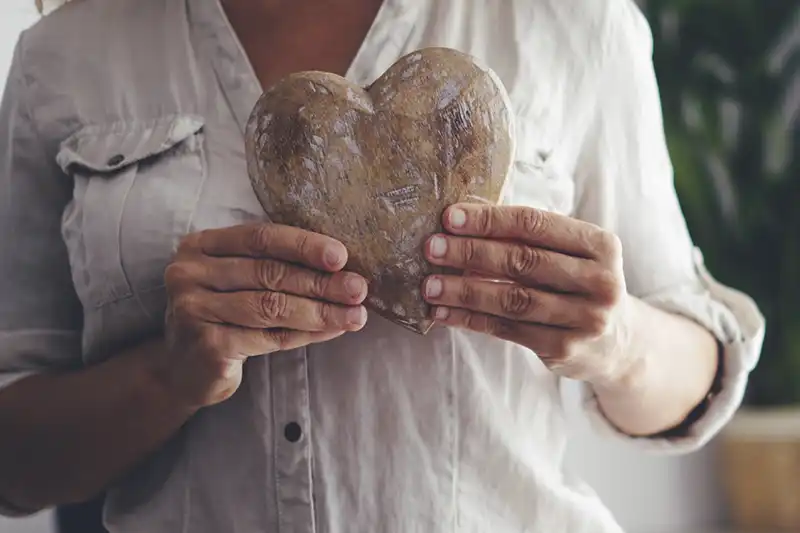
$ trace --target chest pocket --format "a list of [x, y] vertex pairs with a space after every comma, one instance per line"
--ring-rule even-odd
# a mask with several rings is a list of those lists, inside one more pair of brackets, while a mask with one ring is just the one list
[[206, 172], [202, 132], [204, 123], [201, 117], [190, 115], [172, 115], [148, 121], [117, 122], [105, 125], [94, 125], [83, 128], [62, 143], [57, 159], [59, 166], [74, 179], [74, 195], [62, 218], [62, 231], [69, 253], [75, 287], [85, 307], [98, 307], [130, 297], [140, 291], [151, 290], [163, 286], [163, 272], [179, 240], [188, 230]]
[[572, 215], [575, 204], [575, 185], [572, 177], [559, 170], [556, 166], [553, 147], [534, 120], [517, 116], [516, 121], [516, 135], [517, 139], [516, 154], [510, 182], [503, 201], [507, 204], [528, 206], [565, 215]]

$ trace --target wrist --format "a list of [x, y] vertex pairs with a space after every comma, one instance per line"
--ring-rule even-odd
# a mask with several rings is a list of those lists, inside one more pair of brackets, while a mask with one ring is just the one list
[[133, 349], [131, 354], [136, 361], [143, 390], [148, 400], [157, 402], [170, 412], [176, 415], [188, 418], [195, 414], [200, 408], [186, 401], [181, 395], [176, 393], [176, 388], [168, 367], [166, 363], [169, 356], [167, 344], [161, 337], [142, 344]]
[[662, 311], [632, 297], [630, 323], [632, 328], [631, 341], [626, 347], [632, 364], [610, 381], [592, 385], [601, 410], [611, 422], [623, 432], [633, 436], [653, 436], [683, 424], [703, 401], [707, 401], [714, 375], [719, 373], [718, 363], [720, 351], [716, 339], [706, 329], [689, 319]]
[[601, 379], [594, 380], [590, 383], [598, 395], [607, 396], [620, 396], [628, 398], [642, 392], [650, 381], [650, 354], [645, 346], [641, 346], [636, 332], [643, 328], [641, 302], [634, 297], [626, 294], [620, 308], [614, 329], [605, 344], [607, 345], [606, 356], [612, 359], [609, 369]]

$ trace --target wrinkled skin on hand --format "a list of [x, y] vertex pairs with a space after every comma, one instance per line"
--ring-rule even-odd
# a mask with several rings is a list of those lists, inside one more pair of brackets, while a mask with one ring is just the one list
[[361, 305], [367, 293], [367, 283], [361, 276], [342, 270], [347, 261], [347, 251], [341, 243], [328, 237], [299, 229], [275, 224], [239, 226], [191, 234], [183, 240], [172, 263], [166, 268], [165, 281], [169, 300], [166, 319], [166, 337], [170, 355], [156, 362], [157, 373], [176, 396], [187, 405], [198, 408], [218, 403], [230, 397], [241, 384], [243, 363], [248, 358], [326, 341], [363, 327], [367, 317], [365, 308]]
[[617, 236], [596, 226], [564, 216], [527, 207], [463, 204], [450, 207], [444, 214], [443, 224], [447, 232], [430, 237], [426, 245], [426, 256], [433, 264], [455, 268], [471, 274], [463, 276], [431, 276], [424, 283], [424, 296], [434, 307], [434, 316], [439, 323], [484, 333], [520, 344], [536, 352], [549, 368], [563, 376], [599, 384], [614, 383], [634, 364], [626, 353], [630, 335], [629, 302], [622, 266], [622, 246]]

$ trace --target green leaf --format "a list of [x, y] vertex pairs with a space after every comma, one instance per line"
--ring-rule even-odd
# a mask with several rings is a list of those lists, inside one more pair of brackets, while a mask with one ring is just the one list
[[665, 129], [675, 172], [675, 184], [693, 239], [703, 249], [707, 264], [719, 280], [751, 294], [769, 321], [761, 363], [752, 376], [747, 402], [760, 405], [800, 403], [800, 160], [797, 91], [800, 83], [800, 9], [797, 2], [778, 0], [648, 0], [644, 8], [653, 29], [654, 46], [653, 57], [661, 90]]

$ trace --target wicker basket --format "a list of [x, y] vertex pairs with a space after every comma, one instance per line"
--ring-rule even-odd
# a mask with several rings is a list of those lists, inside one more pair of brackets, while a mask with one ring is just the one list
[[723, 435], [721, 449], [723, 479], [735, 527], [745, 530], [765, 530], [800, 533], [800, 407], [765, 411], [744, 411], [737, 415]]

